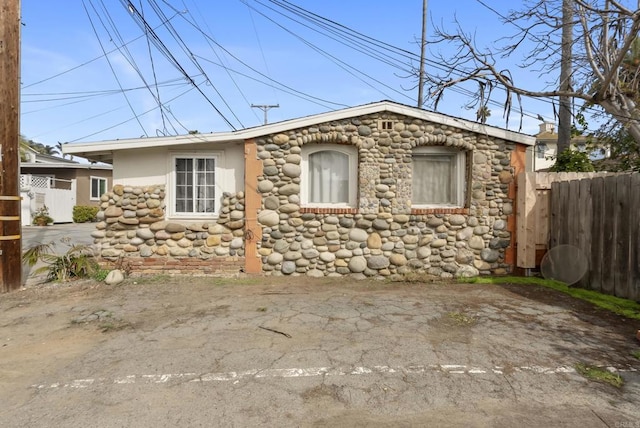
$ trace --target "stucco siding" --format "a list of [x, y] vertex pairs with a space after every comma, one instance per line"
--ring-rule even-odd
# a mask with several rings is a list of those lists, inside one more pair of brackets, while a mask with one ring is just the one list
[[168, 185], [168, 176], [171, 166], [171, 154], [176, 153], [205, 153], [214, 152], [222, 155], [220, 164], [218, 168], [222, 176], [216, 178], [222, 192], [236, 192], [241, 190], [244, 182], [244, 155], [243, 146], [236, 144], [223, 145], [219, 144], [213, 145], [202, 144], [190, 146], [181, 146], [179, 150], [172, 150], [166, 147], [135, 150], [119, 151], [114, 153], [113, 184], [132, 186]]

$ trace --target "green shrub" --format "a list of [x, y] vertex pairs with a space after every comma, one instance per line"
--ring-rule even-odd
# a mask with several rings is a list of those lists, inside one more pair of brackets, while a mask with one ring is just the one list
[[554, 164], [549, 170], [552, 172], [593, 172], [595, 169], [589, 157], [588, 153], [570, 149], [566, 149], [558, 155]]
[[85, 245], [74, 245], [70, 243], [70, 238], [66, 237], [59, 240], [68, 248], [66, 252], [62, 254], [56, 254], [54, 242], [39, 244], [27, 249], [22, 256], [22, 261], [30, 267], [35, 266], [40, 260], [44, 265], [33, 271], [33, 275], [38, 275], [42, 273], [47, 273], [46, 281], [51, 281], [64, 282], [76, 278], [89, 278], [93, 276], [100, 267], [94, 258], [90, 247]]
[[99, 210], [99, 207], [91, 206], [83, 206], [77, 205], [73, 207], [73, 222], [78, 223], [82, 223], [96, 221], [96, 216]]

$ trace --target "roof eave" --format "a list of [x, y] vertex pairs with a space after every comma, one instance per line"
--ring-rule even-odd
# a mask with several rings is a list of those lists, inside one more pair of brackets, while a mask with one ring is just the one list
[[386, 111], [420, 119], [488, 136], [531, 146], [535, 145], [535, 137], [520, 133], [438, 113], [428, 111], [388, 101], [383, 101], [284, 121], [235, 131], [185, 135], [169, 137], [155, 137], [142, 139], [138, 138], [87, 143], [63, 144], [63, 153], [83, 157], [93, 161], [108, 162], [112, 161], [114, 151], [122, 150], [204, 143], [227, 143], [240, 142], [249, 139], [332, 121], [378, 113]]

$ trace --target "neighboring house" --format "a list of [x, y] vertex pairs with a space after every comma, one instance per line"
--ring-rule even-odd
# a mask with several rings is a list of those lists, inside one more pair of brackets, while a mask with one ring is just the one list
[[353, 275], [382, 277], [416, 271], [447, 277], [509, 272], [514, 264], [514, 175], [525, 170], [525, 151], [535, 143], [533, 137], [391, 102], [384, 101], [232, 132], [110, 141], [64, 146], [65, 152], [94, 161], [113, 163], [114, 189], [104, 195], [94, 236], [104, 258], [123, 258], [132, 271], [152, 271], [216, 273], [243, 270], [250, 273], [321, 276]]
[[[533, 165], [532, 169], [535, 171], [547, 171], [555, 162], [557, 151], [557, 146], [558, 136], [555, 124], [548, 122], [544, 122], [540, 124], [540, 132], [535, 136], [536, 140], [532, 157]], [[571, 144], [572, 148], [581, 151], [587, 150], [588, 136], [576, 136], [571, 139]], [[608, 157], [608, 152], [597, 149], [590, 156], [592, 159]]]
[[23, 193], [23, 225], [30, 224], [30, 215], [25, 215], [38, 209], [45, 205], [51, 210], [56, 212], [50, 212], [56, 223], [72, 222], [72, 210], [74, 205], [99, 206], [101, 196], [112, 187], [112, 165], [106, 164], [82, 164], [78, 162], [54, 156], [42, 154], [30, 150], [26, 152], [27, 160], [20, 163], [21, 185], [21, 193]]

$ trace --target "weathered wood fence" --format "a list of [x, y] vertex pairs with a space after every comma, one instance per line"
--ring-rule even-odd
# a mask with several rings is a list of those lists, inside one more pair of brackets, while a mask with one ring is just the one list
[[630, 174], [614, 175], [610, 174], [544, 173], [523, 173], [518, 176], [517, 211], [517, 266], [523, 268], [537, 268], [546, 249], [565, 244], [576, 246], [588, 260], [589, 266], [588, 271], [578, 285], [605, 293], [640, 301], [640, 174]]
[[578, 285], [605, 293], [640, 301], [640, 174], [619, 175], [552, 183], [551, 192], [550, 248], [563, 244], [567, 244], [577, 247], [585, 256], [589, 263], [589, 269]]

